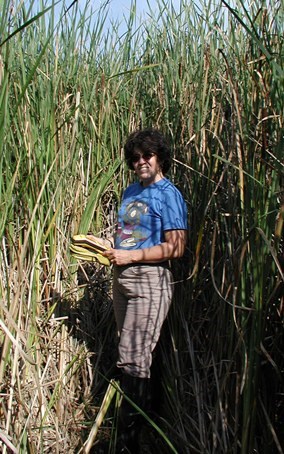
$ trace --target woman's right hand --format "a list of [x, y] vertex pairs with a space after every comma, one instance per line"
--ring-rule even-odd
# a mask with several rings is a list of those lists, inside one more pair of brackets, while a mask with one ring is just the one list
[[134, 262], [134, 256], [136, 251], [125, 250], [119, 249], [115, 249], [111, 248], [103, 253], [103, 255], [109, 259], [112, 265], [113, 264], [119, 266], [124, 266]]

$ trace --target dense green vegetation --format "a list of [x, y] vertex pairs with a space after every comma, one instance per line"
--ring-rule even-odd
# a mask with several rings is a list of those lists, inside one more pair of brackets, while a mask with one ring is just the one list
[[[112, 374], [115, 361], [115, 328], [111, 304], [111, 270], [77, 263], [70, 256], [68, 245], [72, 234], [90, 230], [103, 236], [113, 232], [116, 208], [123, 188], [131, 178], [123, 161], [122, 146], [129, 132], [139, 127], [156, 126], [167, 134], [172, 145], [174, 160], [170, 177], [183, 193], [188, 204], [190, 231], [188, 249], [183, 260], [174, 264], [177, 285], [172, 309], [165, 325], [153, 367], [159, 371], [161, 399], [161, 428], [168, 439], [168, 452], [189, 453], [283, 453], [284, 424], [283, 383], [283, 305], [284, 131], [283, 2], [255, 0], [248, 5], [240, 1], [200, 4], [182, 2], [179, 10], [161, 0], [157, 11], [148, 16], [140, 26], [136, 25], [134, 3], [123, 34], [116, 22], [105, 32], [107, 6], [91, 12], [91, 2], [85, 2], [84, 10], [75, 1], [68, 10], [62, 2], [50, 8], [44, 4], [1, 1], [0, 31], [0, 235], [0, 333], [1, 357], [0, 370], [1, 398], [0, 439], [3, 452], [79, 452], [90, 431]], [[111, 405], [94, 441], [112, 438], [115, 408]]]

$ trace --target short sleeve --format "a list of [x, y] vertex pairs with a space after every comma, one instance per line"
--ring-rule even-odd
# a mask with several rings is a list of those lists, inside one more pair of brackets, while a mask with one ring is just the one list
[[187, 207], [185, 202], [179, 190], [175, 186], [170, 186], [164, 193], [162, 212], [162, 225], [163, 231], [170, 230], [188, 230]]

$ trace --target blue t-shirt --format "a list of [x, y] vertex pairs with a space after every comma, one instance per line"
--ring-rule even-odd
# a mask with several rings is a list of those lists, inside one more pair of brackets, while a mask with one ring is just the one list
[[131, 185], [124, 191], [121, 206], [118, 213], [118, 226], [115, 241], [115, 248], [120, 249], [142, 249], [160, 244], [165, 241], [164, 236], [164, 232], [168, 230], [185, 230], [188, 228], [187, 221], [187, 208], [184, 200], [178, 189], [167, 179], [165, 178], [144, 188], [139, 182]]

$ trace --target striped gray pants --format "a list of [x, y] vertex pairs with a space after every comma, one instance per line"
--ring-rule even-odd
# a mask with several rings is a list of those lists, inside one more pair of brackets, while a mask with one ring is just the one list
[[152, 359], [152, 353], [158, 341], [163, 323], [167, 315], [172, 299], [173, 289], [172, 274], [168, 267], [168, 262], [162, 264], [158, 264], [152, 265], [144, 264], [114, 267], [113, 292], [113, 300], [114, 312], [119, 336], [118, 357], [117, 366], [130, 375], [143, 378], [149, 378]]

